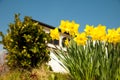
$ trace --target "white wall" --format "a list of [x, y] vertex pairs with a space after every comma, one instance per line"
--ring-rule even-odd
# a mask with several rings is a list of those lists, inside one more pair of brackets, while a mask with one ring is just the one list
[[[60, 62], [53, 52], [51, 51], [50, 50], [50, 55], [51, 59], [48, 64], [49, 65], [51, 66], [53, 71], [56, 72], [61, 72], [63, 73], [68, 72], [58, 63], [63, 63], [61, 62]], [[59, 45], [57, 45], [58, 48], [62, 47], [62, 40], [66, 35], [67, 34], [62, 34], [61, 32], [60, 36]], [[48, 45], [51, 49], [56, 47], [52, 44], [48, 43]], [[47, 33], [49, 33], [49, 30], [51, 29], [45, 29], [43, 30]]]

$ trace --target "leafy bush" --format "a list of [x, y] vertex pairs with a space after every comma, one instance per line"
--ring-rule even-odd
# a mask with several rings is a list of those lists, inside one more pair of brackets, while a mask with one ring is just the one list
[[18, 13], [16, 16], [15, 14], [15, 20], [13, 24], [12, 22], [9, 26], [9, 27], [8, 31], [6, 35], [1, 35], [3, 36], [3, 40], [2, 42], [4, 46], [4, 47], [8, 52], [7, 58], [7, 62], [8, 66], [12, 69], [16, 68], [29, 69], [39, 66], [44, 63], [48, 62], [50, 59], [49, 53], [50, 55], [50, 53], [48, 49], [47, 48], [47, 42], [51, 41], [50, 40], [49, 34], [45, 33], [43, 30], [42, 26], [37, 23], [33, 22], [31, 18], [27, 16], [25, 17], [23, 22], [20, 20], [19, 15]]

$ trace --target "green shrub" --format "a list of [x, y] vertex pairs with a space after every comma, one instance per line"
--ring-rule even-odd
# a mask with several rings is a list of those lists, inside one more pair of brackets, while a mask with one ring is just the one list
[[12, 69], [16, 68], [25, 69], [31, 69], [35, 67], [39, 66], [43, 63], [45, 63], [49, 61], [50, 59], [49, 53], [50, 55], [50, 53], [48, 49], [47, 48], [47, 42], [51, 41], [50, 40], [49, 34], [45, 33], [43, 30], [42, 26], [37, 23], [33, 22], [31, 18], [27, 16], [25, 17], [24, 18], [23, 23], [20, 19], [18, 14], [16, 15], [15, 16], [15, 20], [13, 24], [12, 22], [9, 26], [9, 27], [8, 31], [6, 35], [2, 35], [3, 37], [2, 44], [3, 42], [4, 47], [8, 52], [7, 58], [7, 62], [8, 66]]

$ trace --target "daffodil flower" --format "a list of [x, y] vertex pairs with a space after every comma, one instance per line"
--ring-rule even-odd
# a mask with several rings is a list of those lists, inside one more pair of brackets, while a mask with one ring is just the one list
[[84, 32], [76, 35], [78, 36], [74, 38], [74, 41], [79, 45], [85, 45], [87, 40], [86, 34]]
[[50, 35], [53, 41], [55, 39], [58, 40], [59, 40], [60, 35], [59, 34], [58, 28], [54, 28], [56, 29], [51, 30], [53, 29], [50, 30]]

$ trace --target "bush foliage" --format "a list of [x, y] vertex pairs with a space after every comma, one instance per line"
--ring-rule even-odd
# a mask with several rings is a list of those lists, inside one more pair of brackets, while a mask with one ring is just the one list
[[4, 48], [8, 51], [7, 60], [8, 60], [7, 63], [9, 67], [14, 69], [15, 67], [25, 69], [29, 69], [39, 66], [43, 63], [44, 63], [48, 62], [50, 58], [49, 54], [50, 54], [49, 50], [47, 48], [47, 42], [51, 41], [50, 40], [49, 34], [48, 34], [43, 31], [43, 27], [37, 23], [32, 21], [31, 17], [25, 16], [23, 22], [20, 20], [19, 15], [20, 14], [16, 14], [15, 17], [15, 21], [9, 25], [9, 27], [8, 31], [6, 35], [2, 35], [3, 37], [2, 44], [3, 42]]

